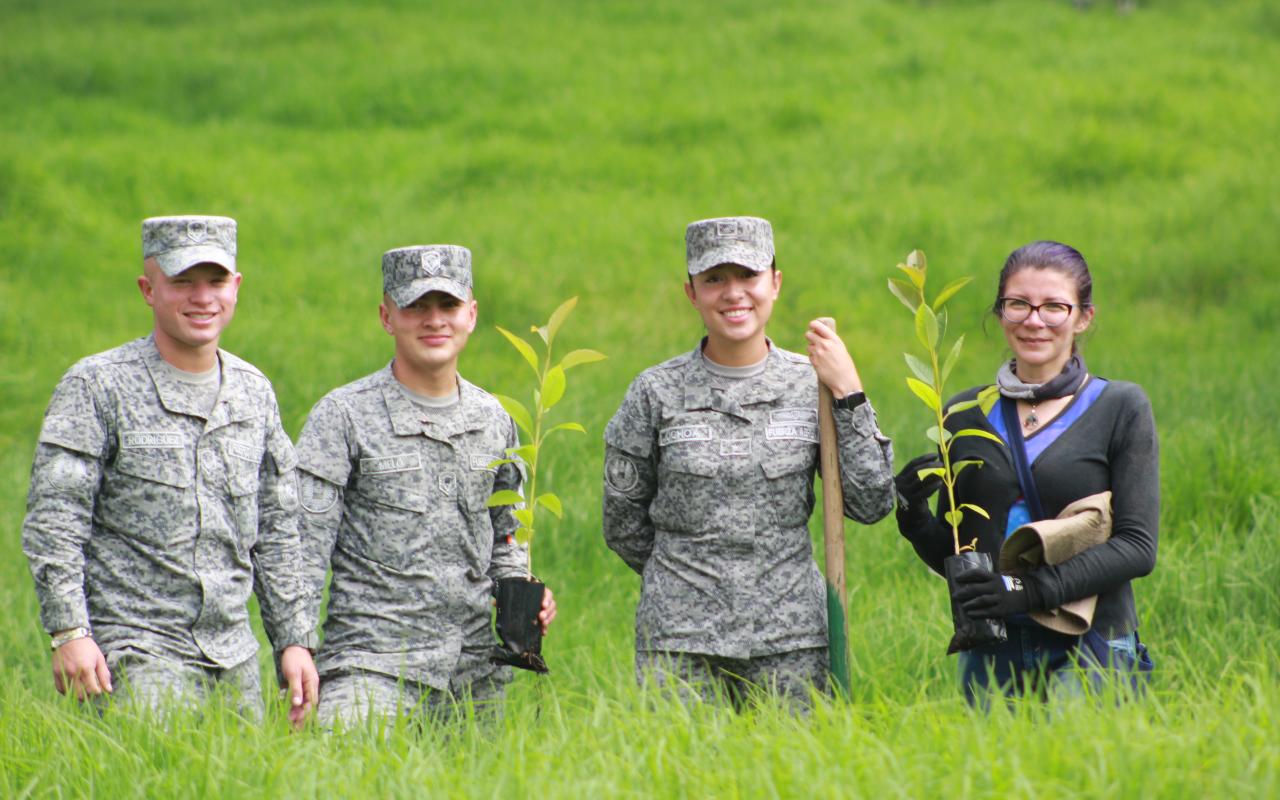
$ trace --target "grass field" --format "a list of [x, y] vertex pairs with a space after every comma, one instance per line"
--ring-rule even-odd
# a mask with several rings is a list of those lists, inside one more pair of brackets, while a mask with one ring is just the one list
[[[473, 796], [1274, 797], [1280, 794], [1280, 585], [1276, 345], [1280, 322], [1280, 105], [1280, 11], [1270, 2], [1150, 2], [1127, 14], [1100, 0], [1084, 10], [1068, 2], [690, 2], [346, 3], [0, 1], [0, 618], [0, 796]], [[552, 676], [517, 680], [500, 726], [347, 735], [289, 734], [279, 713], [253, 728], [217, 707], [158, 726], [123, 713], [99, 719], [52, 692], [45, 639], [19, 538], [31, 455], [45, 404], [60, 374], [79, 358], [147, 332], [151, 320], [135, 289], [142, 217], [183, 212], [227, 213], [240, 221], [241, 304], [223, 343], [272, 377], [292, 435], [323, 392], [382, 366], [392, 349], [376, 322], [381, 251], [408, 243], [457, 242], [473, 248], [482, 323], [462, 362], [466, 377], [502, 393], [524, 392], [518, 357], [491, 327], [525, 328], [572, 294], [582, 297], [565, 344], [598, 348], [611, 359], [573, 372], [565, 413], [589, 428], [550, 464], [570, 514], [535, 545], [541, 574], [556, 590], [561, 613], [547, 644]], [[808, 318], [835, 315], [901, 463], [924, 450], [925, 415], [902, 382], [910, 323], [883, 283], [910, 248], [924, 248], [940, 281], [968, 273], [979, 279], [953, 303], [952, 322], [971, 335], [955, 387], [989, 381], [1004, 349], [995, 324], [981, 325], [1002, 257], [1027, 240], [1053, 237], [1079, 246], [1094, 267], [1098, 323], [1085, 348], [1093, 373], [1140, 382], [1151, 396], [1161, 434], [1163, 505], [1159, 566], [1135, 586], [1144, 636], [1159, 665], [1151, 694], [1138, 704], [1021, 705], [983, 717], [957, 696], [943, 589], [888, 522], [848, 528], [854, 697], [796, 720], [767, 705], [739, 716], [715, 707], [686, 709], [645, 696], [632, 682], [632, 617], [639, 583], [599, 538], [600, 432], [638, 370], [693, 346], [700, 330], [681, 293], [684, 224], [696, 218], [743, 212], [772, 219], [785, 283], [770, 329], [780, 346], [799, 350]]]

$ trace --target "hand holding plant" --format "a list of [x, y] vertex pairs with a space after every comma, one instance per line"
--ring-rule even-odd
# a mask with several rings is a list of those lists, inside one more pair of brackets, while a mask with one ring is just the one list
[[952, 612], [956, 630], [948, 649], [948, 653], [1006, 639], [1004, 620], [969, 618], [955, 598], [959, 578], [977, 569], [992, 570], [990, 554], [976, 552], [977, 539], [961, 544], [960, 526], [967, 512], [989, 518], [988, 512], [974, 503], [956, 503], [955, 490], [957, 478], [966, 468], [983, 466], [976, 458], [952, 460], [952, 447], [956, 439], [967, 437], [987, 438], [1003, 445], [1003, 441], [990, 432], [973, 427], [950, 431], [946, 423], [955, 414], [974, 408], [987, 414], [998, 400], [998, 388], [994, 385], [981, 390], [975, 398], [944, 407], [945, 385], [960, 356], [965, 336], [958, 336], [945, 357], [941, 357], [947, 326], [946, 303], [972, 279], [965, 277], [949, 282], [935, 297], [931, 305], [926, 299], [927, 263], [923, 251], [913, 250], [898, 267], [907, 278], [889, 278], [889, 290], [913, 313], [915, 333], [925, 352], [925, 360], [906, 352], [904, 357], [912, 375], [906, 378], [909, 389], [933, 412], [933, 423], [924, 434], [937, 448], [937, 457], [929, 454], [913, 461], [916, 481], [909, 481], [916, 496], [907, 501], [926, 503], [939, 481], [946, 493], [944, 518], [950, 527], [954, 555], [944, 562], [945, 573], [952, 592]]
[[[543, 353], [541, 357], [530, 343], [503, 328], [497, 328], [519, 353], [533, 372], [532, 410], [517, 399], [502, 395], [495, 395], [522, 433], [524, 444], [507, 450], [505, 458], [494, 461], [489, 466], [514, 463], [521, 465], [526, 477], [521, 491], [506, 489], [494, 492], [486, 502], [489, 507], [516, 505], [513, 513], [519, 524], [514, 534], [518, 544], [526, 548], [528, 568], [526, 579], [500, 579], [497, 588], [498, 610], [497, 627], [505, 645], [495, 649], [493, 660], [541, 672], [547, 669], [540, 655], [541, 634], [537, 617], [541, 610], [544, 586], [532, 576], [532, 544], [535, 534], [541, 530], [542, 509], [561, 520], [565, 504], [557, 494], [545, 490], [545, 479], [539, 468], [549, 437], [563, 431], [586, 432], [581, 423], [570, 421], [550, 425], [549, 413], [564, 397], [567, 386], [567, 371], [574, 367], [602, 360], [606, 357], [593, 349], [573, 350], [553, 365], [552, 352], [556, 336], [578, 301], [575, 296], [561, 304], [551, 315], [546, 325], [530, 328], [542, 342]], [[538, 492], [541, 477], [544, 491]]]

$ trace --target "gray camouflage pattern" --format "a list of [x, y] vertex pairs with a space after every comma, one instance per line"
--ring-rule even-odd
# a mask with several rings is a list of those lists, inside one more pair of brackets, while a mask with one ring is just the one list
[[206, 702], [216, 693], [224, 694], [240, 714], [251, 721], [261, 722], [263, 714], [261, 674], [256, 656], [227, 669], [180, 663], [133, 653], [116, 651], [106, 658], [112, 675], [115, 691], [110, 695], [97, 695], [93, 703], [102, 710], [110, 706], [125, 706], [135, 710], [144, 710], [163, 718], [177, 707], [193, 709]]
[[197, 264], [206, 262], [218, 264], [232, 272], [236, 271], [237, 225], [235, 220], [227, 217], [190, 215], [146, 218], [142, 224], [142, 246], [144, 259], [154, 257], [165, 274], [172, 277]]
[[316, 661], [322, 676], [342, 670], [372, 671], [446, 690], [460, 667], [462, 650], [492, 645], [491, 602], [493, 579], [525, 575], [527, 556], [512, 536], [517, 525], [511, 507], [486, 508], [487, 497], [497, 489], [519, 489], [522, 475], [515, 465], [488, 466], [517, 444], [516, 427], [496, 399], [460, 377], [458, 406], [438, 420], [406, 398], [389, 367], [329, 393], [313, 407], [298, 442], [303, 512], [302, 535], [313, 604], [319, 605], [327, 570], [332, 569], [324, 640]]
[[399, 248], [387, 251], [382, 257], [383, 289], [401, 309], [429, 291], [441, 291], [465, 301], [472, 286], [471, 253], [467, 248], [455, 245], [426, 245]]
[[[606, 431], [603, 527], [605, 542], [643, 579], [636, 619], [636, 650], [674, 651], [743, 659], [827, 645], [825, 587], [814, 560], [807, 524], [815, 502], [813, 483], [818, 462], [817, 379], [807, 357], [771, 346], [763, 374], [716, 392], [698, 349], [647, 370], [635, 379]], [[893, 507], [891, 441], [880, 433], [869, 403], [835, 413], [846, 517], [868, 524], [883, 518]]]
[[169, 374], [150, 336], [80, 361], [67, 372], [55, 391], [38, 438], [22, 536], [47, 632], [88, 625], [108, 660], [116, 652], [130, 652], [181, 663], [230, 668], [252, 657], [258, 648], [246, 604], [251, 590], [258, 596], [267, 633], [277, 650], [293, 644], [314, 646], [315, 619], [309, 612], [307, 589], [299, 575], [298, 505], [294, 450], [283, 429], [271, 384], [255, 367], [221, 350], [221, 391], [207, 419], [191, 389]]
[[770, 695], [793, 711], [806, 712], [812, 707], [812, 692], [829, 694], [828, 649], [821, 647], [793, 651], [747, 659], [736, 659], [677, 652], [636, 651], [636, 677], [641, 686], [650, 679], [659, 690], [671, 693], [686, 706], [695, 702], [711, 703], [727, 701], [740, 707], [752, 693]]
[[348, 730], [367, 724], [391, 724], [397, 715], [416, 721], [429, 721], [445, 724], [466, 717], [469, 703], [477, 716], [492, 720], [501, 716], [506, 684], [510, 681], [510, 669], [496, 667], [488, 662], [489, 649], [476, 652], [464, 651], [462, 664], [445, 691], [377, 672], [345, 671], [328, 675], [322, 685], [317, 717], [319, 724], [326, 729], [341, 727]]
[[686, 252], [688, 275], [693, 276], [724, 263], [738, 264], [759, 272], [768, 269], [773, 264], [775, 255], [772, 228], [767, 220], [755, 217], [726, 217], [696, 221], [688, 225], [686, 232]]

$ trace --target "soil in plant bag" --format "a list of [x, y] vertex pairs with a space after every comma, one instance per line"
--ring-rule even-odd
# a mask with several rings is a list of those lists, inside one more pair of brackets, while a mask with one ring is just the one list
[[948, 655], [982, 645], [998, 643], [1008, 639], [1004, 619], [970, 618], [953, 597], [958, 587], [957, 578], [976, 569], [994, 570], [990, 553], [966, 551], [944, 559], [944, 570], [951, 598], [951, 607], [955, 631], [947, 650]]
[[522, 578], [504, 578], [497, 581], [497, 601], [496, 630], [503, 644], [494, 646], [491, 655], [491, 662], [544, 673], [549, 671], [541, 653], [542, 633], [538, 618], [542, 605], [545, 587], [543, 583]]

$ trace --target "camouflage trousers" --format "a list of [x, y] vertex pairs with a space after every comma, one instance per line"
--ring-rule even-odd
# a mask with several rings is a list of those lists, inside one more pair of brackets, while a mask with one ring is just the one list
[[173, 708], [195, 709], [216, 693], [225, 695], [228, 704], [244, 717], [255, 722], [262, 721], [263, 709], [260, 668], [256, 657], [252, 657], [238, 665], [226, 669], [196, 665], [137, 653], [111, 653], [106, 656], [116, 690], [112, 696], [101, 695], [96, 702], [100, 710], [112, 705], [144, 709], [161, 716]]
[[476, 718], [488, 721], [501, 718], [505, 687], [511, 678], [509, 668], [488, 664], [486, 650], [482, 660], [464, 653], [461, 667], [453, 674], [447, 690], [434, 689], [426, 684], [381, 673], [354, 669], [345, 669], [322, 675], [317, 719], [323, 728], [332, 729], [339, 725], [347, 729], [368, 724], [391, 724], [400, 716], [416, 722], [448, 723], [467, 718], [473, 711]]
[[683, 703], [728, 701], [740, 710], [751, 696], [772, 697], [795, 712], [806, 713], [812, 705], [811, 692], [829, 693], [828, 648], [820, 647], [742, 659], [669, 651], [636, 651], [636, 675], [642, 686], [649, 679], [661, 690], [674, 693]]

